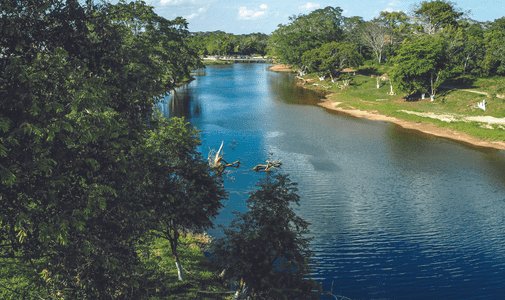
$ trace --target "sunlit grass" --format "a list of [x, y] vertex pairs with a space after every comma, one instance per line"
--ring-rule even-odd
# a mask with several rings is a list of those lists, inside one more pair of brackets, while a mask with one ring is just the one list
[[[321, 81], [314, 75], [306, 76], [311, 81], [304, 86], [314, 89], [324, 90], [331, 94], [327, 97], [334, 102], [341, 102], [340, 107], [345, 108], [371, 111], [409, 121], [421, 123], [429, 123], [442, 127], [457, 130], [485, 140], [505, 141], [505, 130], [495, 125], [493, 129], [486, 128], [485, 124], [473, 122], [445, 122], [435, 119], [417, 116], [401, 112], [405, 110], [425, 113], [446, 114], [452, 114], [460, 116], [491, 116], [499, 118], [505, 117], [505, 100], [496, 97], [496, 91], [505, 86], [505, 77], [499, 77], [483, 78], [475, 80], [471, 86], [445, 86], [441, 88], [434, 102], [428, 99], [415, 101], [406, 101], [399, 95], [391, 96], [387, 94], [390, 90], [389, 82], [382, 82], [380, 88], [376, 89], [376, 78], [359, 74], [352, 77], [352, 85], [344, 89], [340, 87], [342, 82], [333, 83], [329, 80]], [[487, 111], [476, 108], [476, 104], [485, 99], [487, 103]], [[489, 96], [473, 92], [473, 91], [489, 93]]]

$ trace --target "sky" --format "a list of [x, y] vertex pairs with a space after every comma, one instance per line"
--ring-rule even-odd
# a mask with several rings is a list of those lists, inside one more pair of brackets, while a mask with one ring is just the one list
[[[231, 33], [239, 34], [257, 32], [270, 33], [276, 29], [279, 24], [287, 24], [289, 16], [308, 13], [316, 9], [328, 6], [337, 6], [342, 8], [344, 16], [360, 16], [367, 20], [377, 16], [383, 10], [409, 12], [422, 0], [313, 0], [309, 1], [301, 0], [146, 0], [147, 3], [155, 7], [156, 13], [166, 18], [171, 19], [181, 16], [188, 20], [190, 31], [211, 31], [220, 30]], [[505, 0], [453, 0], [457, 7], [466, 12], [470, 18], [480, 21], [490, 21], [505, 16]]]

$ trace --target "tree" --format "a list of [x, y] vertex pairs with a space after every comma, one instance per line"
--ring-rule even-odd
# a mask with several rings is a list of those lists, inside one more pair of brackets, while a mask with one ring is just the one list
[[305, 52], [302, 57], [302, 62], [309, 72], [315, 72], [323, 76], [329, 75], [333, 80], [333, 76], [338, 74], [341, 70], [347, 67], [357, 67], [362, 61], [362, 57], [357, 50], [355, 45], [348, 42], [330, 42], [332, 43], [327, 43], [318, 48]]
[[308, 246], [309, 240], [306, 236], [308, 223], [294, 213], [290, 206], [299, 202], [296, 186], [286, 175], [277, 175], [273, 177], [269, 176], [258, 184], [258, 190], [250, 194], [248, 201], [248, 212], [239, 215], [225, 231], [225, 237], [215, 241], [214, 253], [220, 266], [225, 269], [225, 277], [241, 281], [240, 293], [250, 296], [256, 299], [308, 299], [312, 297], [311, 290], [315, 285], [309, 280], [305, 279], [308, 272], [307, 261], [310, 255]]
[[343, 38], [342, 25], [342, 9], [335, 7], [328, 7], [316, 10], [307, 15], [303, 15], [295, 16], [290, 18], [290, 23], [286, 25], [280, 25], [272, 34], [269, 40], [269, 47], [270, 53], [282, 62], [299, 67], [302, 65], [301, 58], [304, 52], [318, 47], [325, 43], [333, 41], [339, 41]]
[[221, 182], [216, 175], [212, 175], [207, 162], [203, 160], [201, 154], [196, 151], [199, 141], [197, 131], [182, 119], [173, 118], [169, 120], [158, 119], [159, 124], [147, 133], [145, 143], [138, 155], [143, 157], [142, 161], [145, 169], [143, 184], [150, 191], [143, 196], [148, 197], [152, 204], [153, 210], [149, 217], [159, 235], [168, 240], [178, 273], [179, 280], [183, 280], [183, 271], [178, 252], [179, 236], [186, 232], [199, 232], [212, 226], [212, 218], [216, 216], [222, 205], [221, 201], [225, 196]]
[[485, 38], [486, 52], [483, 63], [485, 71], [489, 74], [494, 74], [505, 75], [505, 46], [504, 48], [505, 40], [505, 17], [493, 21], [489, 28], [485, 33]]
[[356, 16], [352, 16], [354, 17], [344, 17], [342, 26], [344, 34], [344, 41], [346, 41], [352, 43], [356, 45], [360, 54], [363, 55], [364, 46], [361, 39], [360, 38], [358, 34], [357, 36], [358, 29], [361, 25], [365, 23], [365, 22], [362, 17]]
[[190, 71], [201, 63], [187, 43], [187, 24], [183, 19], [167, 20], [156, 15], [151, 7], [142, 2], [94, 5], [90, 0], [85, 8], [77, 1], [23, 1], [2, 1], [2, 26], [5, 30], [0, 38], [0, 98], [0, 232], [0, 257], [16, 264], [33, 286], [42, 290], [44, 298], [100, 299], [105, 298], [142, 298], [146, 291], [142, 285], [145, 279], [136, 249], [136, 243], [148, 233], [157, 228], [149, 218], [156, 207], [147, 184], [141, 184], [146, 170], [137, 150], [144, 145], [146, 133], [154, 129], [153, 107], [158, 98], [190, 76]]
[[207, 39], [205, 43], [206, 47], [206, 52], [211, 55], [219, 55], [223, 56], [232, 53], [234, 48], [234, 40], [232, 35], [221, 31], [219, 31], [208, 35]]
[[397, 49], [397, 47], [403, 40], [411, 31], [411, 24], [409, 23], [410, 19], [404, 12], [398, 11], [389, 12], [387, 11], [382, 11], [377, 20], [386, 26], [390, 34], [388, 40], [389, 47], [388, 48], [388, 54], [392, 57]]
[[377, 20], [372, 20], [361, 25], [358, 30], [361, 39], [363, 43], [367, 46], [371, 48], [376, 60], [380, 64], [383, 60], [383, 53], [387, 45], [390, 41], [392, 33], [385, 25], [385, 24]]
[[432, 35], [436, 34], [442, 29], [448, 26], [457, 26], [457, 22], [459, 18], [464, 14], [458, 10], [452, 2], [444, 0], [435, 0], [433, 1], [425, 1], [421, 2], [419, 6], [415, 9], [414, 14], [415, 17], [422, 27], [425, 33]]
[[465, 75], [470, 74], [477, 74], [482, 73], [482, 63], [483, 62], [486, 49], [482, 46], [485, 44], [484, 37], [484, 31], [481, 24], [470, 22], [461, 22], [458, 28], [450, 29], [443, 33], [443, 35], [448, 42], [448, 57], [452, 66], [454, 73]]
[[434, 37], [428, 36], [421, 36], [412, 40], [405, 40], [398, 51], [397, 56], [393, 59], [394, 66], [392, 72], [392, 79], [393, 83], [399, 90], [405, 92], [408, 96], [417, 93], [430, 93], [431, 100], [434, 100], [438, 87], [450, 76], [450, 69], [449, 60], [446, 55], [447, 47], [443, 38], [439, 36]]

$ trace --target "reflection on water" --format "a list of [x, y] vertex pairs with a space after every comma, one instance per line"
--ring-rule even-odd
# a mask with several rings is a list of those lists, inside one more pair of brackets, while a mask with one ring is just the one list
[[195, 117], [199, 117], [201, 113], [201, 106], [199, 102], [198, 98], [193, 95], [193, 89], [189, 87], [192, 85], [187, 85], [170, 92], [172, 93], [166, 96], [157, 106], [164, 116], [183, 117], [189, 120]]
[[297, 85], [296, 78], [293, 76], [287, 76], [285, 73], [284, 76], [274, 73], [268, 73], [268, 82], [270, 93], [274, 100], [281, 101], [285, 103], [294, 104], [310, 105], [317, 104], [321, 98], [324, 98], [324, 94], [305, 89]]
[[[184, 92], [178, 90], [178, 95], [186, 94], [185, 103], [166, 104], [172, 115], [185, 116], [202, 131], [203, 144], [201, 150], [205, 156], [209, 148], [216, 148], [225, 140], [225, 159], [232, 161], [240, 158], [243, 167], [227, 176], [225, 184], [231, 195], [216, 223], [227, 225], [235, 210], [244, 211], [247, 194], [261, 175], [249, 171], [252, 166], [269, 158], [282, 159], [284, 170], [298, 183], [302, 199], [297, 212], [311, 223], [314, 277], [328, 290], [333, 283], [335, 293], [358, 299], [383, 298], [388, 299], [474, 298], [496, 299], [505, 294], [505, 175], [505, 152], [480, 150], [442, 139], [428, 136], [387, 123], [375, 122], [331, 114], [316, 106], [295, 105], [316, 102], [320, 96], [295, 86], [291, 75], [268, 72], [265, 65], [238, 65], [209, 67], [206, 76], [198, 77]], [[220, 231], [216, 229], [210, 233], [218, 235]]]

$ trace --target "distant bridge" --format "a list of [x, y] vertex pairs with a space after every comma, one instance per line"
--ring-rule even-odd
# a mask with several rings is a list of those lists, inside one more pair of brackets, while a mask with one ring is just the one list
[[207, 56], [202, 59], [205, 61], [223, 61], [239, 63], [272, 63], [273, 61], [272, 59], [263, 57], [247, 56]]

